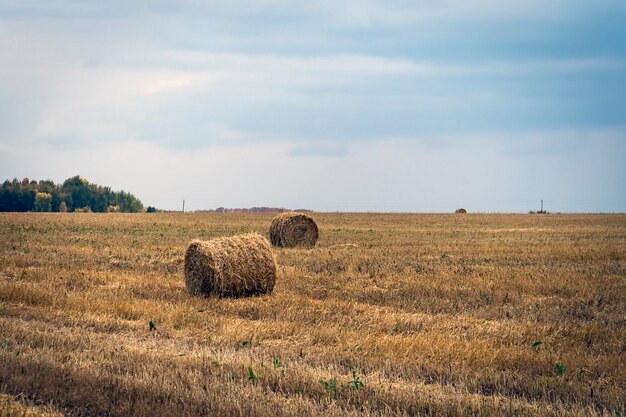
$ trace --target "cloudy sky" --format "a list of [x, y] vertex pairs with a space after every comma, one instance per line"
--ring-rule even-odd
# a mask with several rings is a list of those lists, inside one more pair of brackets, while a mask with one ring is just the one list
[[330, 211], [427, 211], [448, 212], [462, 206], [480, 212], [528, 212], [544, 198], [548, 211], [626, 211], [626, 3], [622, 0], [456, 0], [381, 1], [376, 0], [144, 1], [0, 0], [0, 178], [64, 179], [77, 174], [99, 184], [130, 191], [146, 204], [166, 209], [179, 209], [184, 198], [190, 210], [219, 207], [279, 206]]

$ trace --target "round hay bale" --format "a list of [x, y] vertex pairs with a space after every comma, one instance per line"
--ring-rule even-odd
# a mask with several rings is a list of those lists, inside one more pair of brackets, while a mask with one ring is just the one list
[[293, 212], [286, 212], [280, 214], [273, 219], [269, 229], [270, 240], [273, 245], [279, 247], [314, 247], [319, 235], [318, 227], [313, 218], [303, 213]]
[[463, 214], [467, 213], [467, 210], [463, 208], [460, 208], [455, 211], [456, 214]]
[[277, 268], [270, 244], [264, 236], [254, 233], [228, 237], [217, 238], [209, 241], [193, 240], [186, 251], [184, 262], [184, 271], [186, 287], [189, 293], [197, 295], [211, 295], [235, 297], [264, 294], [272, 291], [275, 285]]

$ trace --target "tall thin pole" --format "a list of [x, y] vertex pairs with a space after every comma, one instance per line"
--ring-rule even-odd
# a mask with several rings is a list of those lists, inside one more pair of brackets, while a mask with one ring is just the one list
[[183, 214], [185, 211], [185, 200], [183, 200], [182, 209]]
[[541, 212], [543, 212], [543, 198], [541, 201]]

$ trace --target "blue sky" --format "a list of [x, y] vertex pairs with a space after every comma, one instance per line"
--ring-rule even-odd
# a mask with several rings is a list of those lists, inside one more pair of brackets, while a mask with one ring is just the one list
[[542, 197], [550, 211], [626, 211], [626, 4], [622, 1], [506, 1], [484, 0], [446, 1], [260, 1], [104, 2], [0, 0], [0, 177], [50, 178], [58, 182], [77, 173], [91, 181], [134, 192], [146, 204], [175, 210], [185, 198], [188, 208], [268, 206], [355, 211], [452, 211], [461, 205], [471, 211], [522, 212], [537, 208]]

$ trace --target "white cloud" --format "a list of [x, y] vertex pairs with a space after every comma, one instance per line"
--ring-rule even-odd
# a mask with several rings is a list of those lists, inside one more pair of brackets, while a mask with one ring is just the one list
[[554, 20], [563, 19], [568, 15], [578, 11], [581, 2], [577, 2], [562, 0], [547, 2], [540, 0], [519, 1], [515, 0], [466, 0], [462, 1], [452, 0], [424, 0], [404, 2], [392, 2], [380, 0], [345, 0], [341, 1], [331, 0], [323, 0], [310, 3], [309, 12], [314, 11], [328, 20], [338, 25], [353, 26], [363, 26], [384, 25], [391, 26], [440, 22], [458, 23], [464, 21], [509, 20], [534, 19], [541, 20]]
[[[196, 133], [212, 140], [231, 140], [246, 137], [273, 135], [271, 131], [244, 133], [232, 120], [186, 120], [201, 106], [207, 108], [223, 108], [223, 103], [230, 103], [230, 119], [255, 117], [250, 112], [251, 103], [280, 102], [282, 106], [309, 106], [313, 109], [323, 105], [328, 111], [342, 102], [352, 102], [354, 96], [365, 97], [360, 103], [365, 104], [381, 95], [393, 94], [404, 99], [421, 112], [447, 111], [467, 105], [470, 98], [474, 103], [507, 98], [491, 96], [489, 91], [481, 91], [479, 95], [467, 92], [442, 90], [435, 95], [427, 92], [407, 92], [392, 86], [400, 78], [410, 85], [445, 83], [446, 78], [456, 82], [464, 77], [504, 76], [542, 73], [561, 74], [577, 72], [625, 69], [624, 61], [608, 59], [573, 59], [515, 62], [487, 62], [468, 64], [454, 64], [354, 54], [306, 57], [146, 49], [137, 53], [135, 65], [88, 65], [66, 53], [57, 56], [36, 42], [27, 42], [19, 53], [14, 50], [0, 59], [0, 87], [8, 97], [30, 97], [27, 106], [18, 110], [31, 119], [21, 122], [19, 133], [3, 131], [0, 126], [0, 141], [47, 142], [68, 138], [76, 143], [106, 140], [133, 139], [147, 139], [145, 127], [162, 122], [164, 116], [174, 124], [194, 125]], [[178, 135], [173, 129], [168, 135]]]

